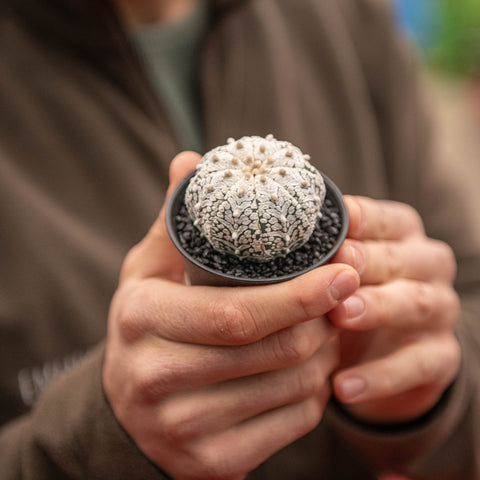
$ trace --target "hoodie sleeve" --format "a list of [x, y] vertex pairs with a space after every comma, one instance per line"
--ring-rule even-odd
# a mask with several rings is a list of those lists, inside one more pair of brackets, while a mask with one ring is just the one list
[[69, 479], [128, 480], [149, 478], [163, 480], [169, 479], [140, 452], [132, 440], [117, 422], [104, 394], [101, 381], [101, 373], [104, 349], [100, 346], [85, 358], [77, 368], [61, 375], [42, 395], [32, 412], [6, 425], [0, 432], [0, 479], [7, 480]]

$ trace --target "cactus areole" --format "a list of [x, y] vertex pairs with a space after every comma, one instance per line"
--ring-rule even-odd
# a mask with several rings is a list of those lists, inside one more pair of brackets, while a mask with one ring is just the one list
[[277, 257], [282, 257], [305, 244], [310, 237], [321, 214], [320, 210], [325, 199], [326, 189], [323, 178], [319, 171], [309, 163], [310, 157], [289, 142], [276, 140], [271, 134], [264, 138], [256, 136], [243, 137], [238, 140], [228, 139], [227, 144], [216, 148], [205, 154], [185, 192], [185, 204], [193, 223], [216, 251], [234, 255], [239, 258], [265, 263]]

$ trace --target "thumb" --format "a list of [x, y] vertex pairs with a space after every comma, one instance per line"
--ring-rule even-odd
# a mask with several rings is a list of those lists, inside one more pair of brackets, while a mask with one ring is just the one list
[[162, 210], [164, 212], [166, 203], [171, 194], [182, 179], [196, 168], [201, 159], [200, 154], [190, 151], [186, 151], [177, 155], [171, 162], [169, 172], [169, 186], [166, 194], [166, 198]]
[[178, 282], [182, 282], [184, 277], [183, 263], [181, 255], [172, 242], [168, 234], [165, 221], [166, 204], [172, 193], [182, 179], [189, 173], [194, 170], [202, 157], [197, 153], [188, 151], [179, 154], [172, 160], [169, 172], [169, 184], [163, 206], [157, 218], [144, 238], [128, 252], [122, 268], [121, 281], [131, 278], [161, 277]]

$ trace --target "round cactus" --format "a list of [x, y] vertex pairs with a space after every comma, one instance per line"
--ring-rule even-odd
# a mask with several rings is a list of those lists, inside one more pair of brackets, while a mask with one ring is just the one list
[[218, 147], [205, 154], [185, 193], [185, 204], [194, 224], [215, 250], [242, 258], [261, 262], [285, 255], [307, 242], [315, 227], [326, 192], [324, 181], [319, 171], [309, 163], [310, 157], [289, 142], [276, 140], [271, 134], [264, 138], [256, 136], [228, 140], [226, 145]]

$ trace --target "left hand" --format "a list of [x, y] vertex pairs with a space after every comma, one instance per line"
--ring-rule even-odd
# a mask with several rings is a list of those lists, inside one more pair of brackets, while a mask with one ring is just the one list
[[414, 419], [425, 413], [435, 405], [458, 372], [461, 354], [459, 345], [454, 334], [454, 327], [460, 316], [460, 301], [453, 287], [456, 265], [452, 250], [444, 243], [426, 237], [421, 219], [414, 209], [404, 204], [388, 201], [377, 201], [362, 197], [345, 197], [351, 218], [348, 238], [332, 261], [348, 264], [356, 268], [361, 278], [361, 286], [355, 295], [329, 313], [331, 323], [342, 329], [341, 342], [341, 365], [333, 377], [333, 389], [336, 397], [356, 417], [367, 422], [380, 423], [402, 422]]

